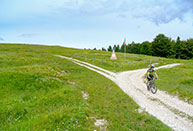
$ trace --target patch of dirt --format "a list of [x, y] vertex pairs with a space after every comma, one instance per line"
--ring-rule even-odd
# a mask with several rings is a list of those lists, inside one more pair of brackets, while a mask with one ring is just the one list
[[140, 107], [141, 108], [136, 109], [136, 111], [140, 114], [144, 112], [144, 109]]
[[75, 85], [75, 82], [71, 81], [69, 81], [67, 82], [73, 85]]
[[82, 96], [86, 101], [88, 99], [89, 95], [87, 92], [83, 92], [82, 90], [81, 94], [82, 92]]
[[108, 130], [107, 129], [108, 121], [103, 119], [99, 119], [95, 121], [94, 125], [97, 127], [99, 127], [99, 130], [104, 131]]

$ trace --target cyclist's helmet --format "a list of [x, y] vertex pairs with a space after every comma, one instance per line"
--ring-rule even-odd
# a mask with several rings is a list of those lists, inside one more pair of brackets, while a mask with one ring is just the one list
[[153, 65], [149, 68], [153, 69], [155, 67]]

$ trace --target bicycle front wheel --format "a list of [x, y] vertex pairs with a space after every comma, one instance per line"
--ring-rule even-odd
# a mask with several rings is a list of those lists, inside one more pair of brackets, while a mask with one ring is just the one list
[[151, 91], [154, 95], [157, 91], [157, 86], [155, 82], [153, 81], [151, 85]]

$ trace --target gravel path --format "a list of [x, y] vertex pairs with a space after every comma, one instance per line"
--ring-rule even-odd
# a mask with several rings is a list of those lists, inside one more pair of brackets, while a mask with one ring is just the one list
[[[172, 96], [163, 91], [157, 90], [159, 91], [155, 94], [150, 93], [152, 92], [147, 91], [147, 89], [143, 79], [144, 74], [146, 73], [147, 69], [141, 69], [132, 71], [128, 71], [117, 73], [117, 74], [107, 70], [101, 68], [91, 64], [74, 59], [63, 56], [56, 55], [56, 56], [67, 59], [72, 60], [74, 63], [87, 68], [96, 72], [106, 77], [114, 82], [127, 94], [145, 111], [154, 116], [173, 129], [177, 131], [193, 131], [193, 105], [187, 103], [183, 101], [178, 99], [178, 97]], [[172, 64], [164, 66], [162, 66], [155, 69], [166, 68], [170, 68], [178, 65], [180, 64]]]

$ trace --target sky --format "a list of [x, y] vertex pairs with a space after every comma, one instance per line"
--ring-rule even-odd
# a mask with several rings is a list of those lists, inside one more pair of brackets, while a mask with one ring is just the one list
[[82, 48], [100, 48], [104, 47], [106, 48], [110, 45], [121, 44], [125, 38], [127, 43], [135, 42], [152, 41], [160, 32], [175, 40], [179, 35], [182, 40], [193, 38], [193, 0], [0, 0], [0, 43], [25, 43], [34, 44], [55, 45], [59, 45], [67, 47]]

